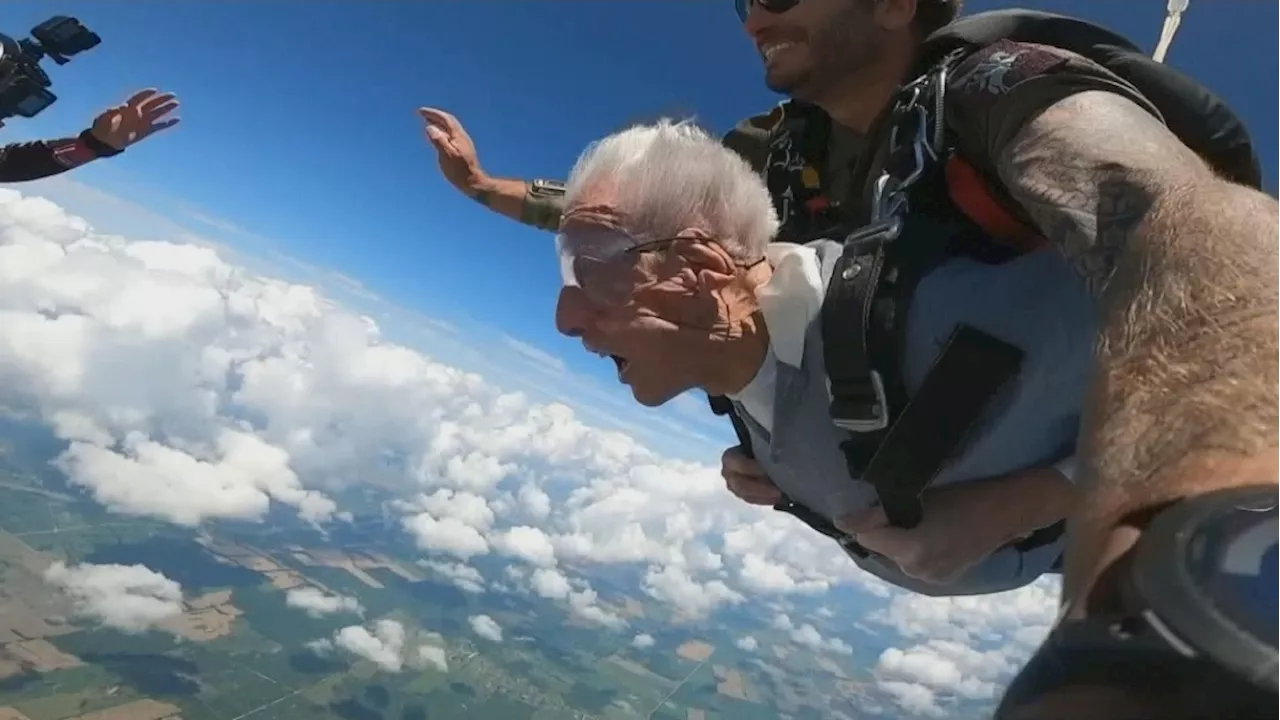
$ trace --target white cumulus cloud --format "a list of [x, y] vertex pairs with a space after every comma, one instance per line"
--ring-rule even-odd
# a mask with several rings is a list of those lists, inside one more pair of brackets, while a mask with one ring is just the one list
[[419, 647], [419, 661], [422, 667], [432, 666], [442, 672], [448, 672], [448, 665], [446, 652], [442, 647], [427, 645]]
[[357, 614], [363, 614], [363, 609], [358, 600], [353, 597], [326, 593], [314, 587], [305, 586], [288, 590], [286, 594], [286, 602], [287, 606], [301, 609], [307, 614], [313, 617], [317, 617], [340, 612], [347, 612]]
[[482, 614], [468, 617], [469, 623], [473, 631], [478, 635], [493, 642], [501, 642], [502, 638], [502, 629], [492, 618], [487, 615]]
[[313, 652], [326, 653], [339, 649], [371, 662], [384, 672], [399, 673], [406, 667], [421, 668], [433, 666], [442, 671], [448, 671], [447, 654], [441, 645], [444, 640], [436, 633], [425, 633], [421, 635], [422, 644], [412, 642], [408, 632], [402, 623], [388, 618], [382, 618], [369, 625], [350, 625], [337, 630], [331, 638], [322, 638], [306, 643]]
[[459, 563], [450, 563], [425, 561], [420, 564], [442, 575], [463, 591], [476, 594], [484, 592], [486, 588], [484, 579], [480, 572], [473, 567]]
[[538, 528], [527, 526], [518, 526], [505, 531], [495, 538], [494, 544], [500, 551], [517, 557], [531, 564], [542, 567], [553, 567], [556, 563], [555, 549], [548, 535]]
[[44, 580], [56, 587], [69, 598], [76, 614], [121, 631], [135, 633], [150, 629], [160, 622], [183, 612], [183, 593], [179, 584], [163, 575], [142, 565], [92, 564], [66, 565], [60, 561], [55, 561], [45, 570]]
[[534, 571], [531, 577], [531, 585], [535, 592], [542, 597], [554, 599], [562, 599], [567, 598], [572, 590], [570, 583], [561, 571], [554, 569], [541, 568]]
[[779, 613], [773, 618], [772, 625], [775, 629], [787, 631], [792, 641], [798, 644], [814, 650], [831, 652], [842, 655], [851, 655], [853, 651], [852, 647], [842, 639], [824, 637], [813, 624], [807, 623], [796, 625], [786, 613]]
[[1048, 632], [1055, 616], [1058, 580], [1045, 578], [1024, 588], [996, 595], [937, 598], [896, 592], [886, 608], [873, 617], [873, 622], [893, 629], [904, 647], [889, 647], [880, 656], [874, 669], [877, 685], [906, 711], [943, 718], [956, 698], [992, 701]]
[[406, 640], [404, 626], [393, 620], [383, 619], [375, 622], [372, 631], [365, 627], [358, 625], [345, 627], [338, 630], [333, 639], [335, 645], [369, 661], [389, 672], [399, 672], [404, 664], [403, 652]]

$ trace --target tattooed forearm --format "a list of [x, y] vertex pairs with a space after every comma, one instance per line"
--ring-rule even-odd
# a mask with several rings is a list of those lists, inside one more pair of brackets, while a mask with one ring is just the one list
[[1109, 493], [1117, 503], [1138, 495], [1149, 501], [1163, 495], [1177, 498], [1178, 484], [1169, 476], [1188, 456], [1216, 451], [1247, 458], [1277, 444], [1277, 393], [1277, 206], [1273, 198], [1221, 180], [1147, 111], [1117, 95], [1089, 91], [1061, 101], [1028, 123], [1005, 149], [999, 163], [1000, 177], [1048, 239], [1058, 244], [1100, 299], [1104, 323], [1097, 350], [1097, 375], [1080, 441], [1086, 492]]
[[[1095, 292], [1100, 295], [1114, 271], [1120, 255], [1151, 210], [1161, 190], [1161, 178], [1153, 166], [1166, 161], [1171, 168], [1208, 173], [1198, 158], [1178, 142], [1151, 113], [1117, 95], [1097, 91], [1068, 97], [1031, 122], [1010, 144], [1000, 159], [998, 171], [1016, 201], [1022, 205], [1047, 238], [1062, 249]], [[1096, 128], [1084, 132], [1086, 124]]]

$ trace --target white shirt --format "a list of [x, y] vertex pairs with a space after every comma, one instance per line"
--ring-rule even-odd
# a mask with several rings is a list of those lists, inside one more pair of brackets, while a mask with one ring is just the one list
[[772, 243], [766, 252], [767, 259], [773, 269], [772, 277], [756, 293], [770, 338], [770, 346], [756, 375], [742, 390], [728, 396], [740, 404], [747, 413], [767, 431], [772, 432], [778, 361], [798, 368], [802, 360], [806, 330], [820, 311], [824, 295], [820, 263], [816, 252], [811, 248], [789, 243]]

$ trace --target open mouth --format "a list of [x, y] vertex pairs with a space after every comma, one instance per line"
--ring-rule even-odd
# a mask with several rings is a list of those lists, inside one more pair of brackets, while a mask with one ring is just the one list
[[612, 359], [616, 366], [617, 370], [617, 374], [619, 381], [622, 381], [625, 373], [629, 366], [629, 362], [628, 360], [617, 355], [608, 356]]
[[591, 344], [583, 342], [587, 350], [592, 353], [602, 358], [608, 358], [612, 360], [615, 365], [617, 372], [617, 376], [620, 382], [623, 381], [624, 375], [629, 367], [629, 360], [617, 354], [608, 353], [602, 349], [594, 347]]

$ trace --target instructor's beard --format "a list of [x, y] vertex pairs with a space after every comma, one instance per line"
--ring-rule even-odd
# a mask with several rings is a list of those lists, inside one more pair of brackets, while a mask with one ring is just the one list
[[765, 84], [770, 90], [804, 102], [822, 105], [832, 93], [842, 91], [849, 86], [848, 78], [860, 76], [873, 65], [881, 54], [882, 41], [869, 8], [872, 4], [859, 1], [848, 3], [832, 21], [809, 33], [807, 44], [809, 59], [807, 67], [791, 69], [787, 73], [766, 71]]

